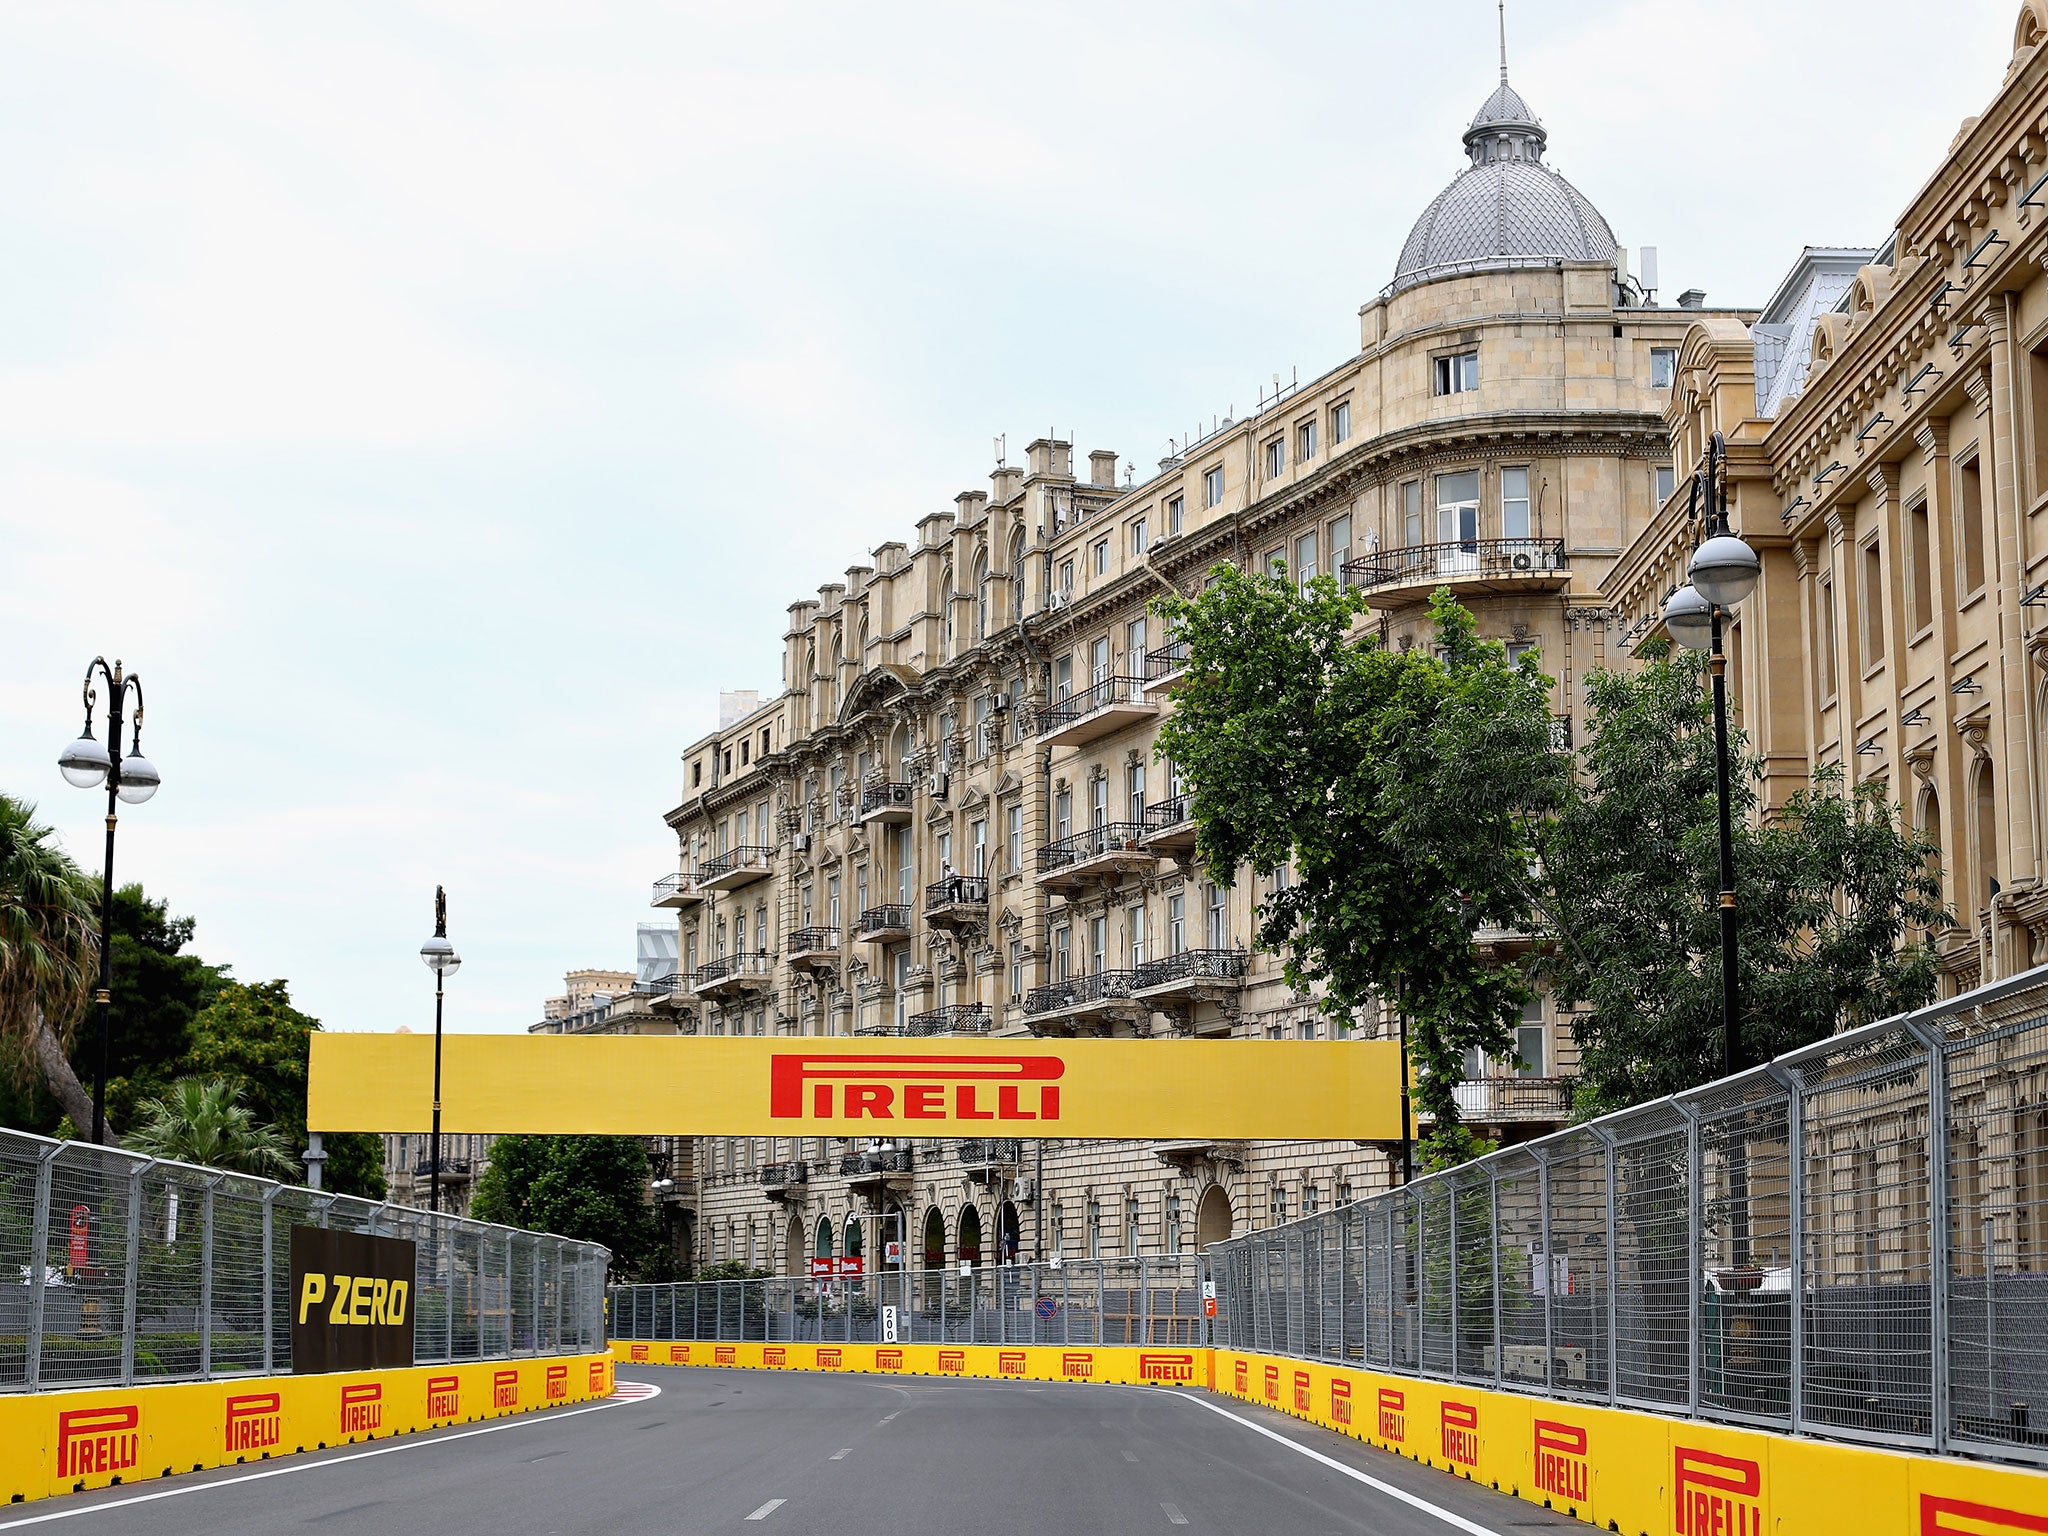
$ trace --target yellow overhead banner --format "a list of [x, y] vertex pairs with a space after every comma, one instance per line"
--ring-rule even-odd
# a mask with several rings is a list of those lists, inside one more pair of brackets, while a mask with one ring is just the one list
[[[793, 1136], [920, 1136], [1392, 1140], [1401, 1137], [1399, 1046], [1392, 1041], [1302, 1041], [489, 1035], [462, 1035], [444, 1041], [442, 1129], [454, 1133]], [[425, 1035], [320, 1032], [312, 1036], [307, 1126], [314, 1131], [424, 1132], [430, 1128], [433, 1040]]]

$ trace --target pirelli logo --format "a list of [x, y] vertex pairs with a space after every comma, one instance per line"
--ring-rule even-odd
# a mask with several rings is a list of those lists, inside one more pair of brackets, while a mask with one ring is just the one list
[[673, 1364], [686, 1364], [689, 1360], [689, 1345], [670, 1344], [668, 1363]]
[[1379, 1435], [1383, 1439], [1405, 1443], [1405, 1391], [1398, 1389], [1382, 1388], [1377, 1391], [1376, 1403]]
[[1022, 1351], [1006, 1351], [999, 1351], [998, 1360], [998, 1375], [1023, 1377], [1026, 1373], [1026, 1354]]
[[1310, 1375], [1307, 1371], [1296, 1370], [1293, 1375], [1293, 1402], [1295, 1411], [1305, 1414], [1312, 1412], [1312, 1387]]
[[1536, 1488], [1575, 1506], [1586, 1502], [1589, 1487], [1588, 1432], [1584, 1427], [1538, 1418], [1533, 1421], [1532, 1463]]
[[1263, 1390], [1266, 1400], [1277, 1403], [1280, 1399], [1280, 1366], [1272, 1364], [1268, 1364], [1263, 1367]]
[[648, 1362], [650, 1358], [650, 1346], [646, 1344], [631, 1344], [629, 1348], [629, 1358], [631, 1362], [638, 1363]]
[[1341, 1378], [1333, 1377], [1330, 1384], [1329, 1415], [1333, 1423], [1340, 1425], [1352, 1425], [1352, 1391], [1350, 1381]]
[[553, 1365], [546, 1368], [544, 1392], [547, 1401], [565, 1401], [567, 1397], [568, 1366], [564, 1365]]
[[382, 1426], [383, 1387], [381, 1383], [360, 1383], [340, 1387], [338, 1421], [341, 1434], [371, 1433]]
[[875, 1357], [876, 1370], [881, 1371], [902, 1371], [904, 1360], [904, 1351], [899, 1348], [878, 1348]]
[[2048, 1533], [2048, 1517], [2028, 1514], [1960, 1499], [1921, 1494], [1919, 1536], [2009, 1536], [2013, 1533]]
[[1441, 1452], [1449, 1460], [1462, 1466], [1477, 1468], [1479, 1461], [1479, 1411], [1476, 1405], [1445, 1400], [1440, 1406]]
[[785, 1368], [787, 1363], [787, 1351], [785, 1347], [779, 1346], [770, 1346], [763, 1349], [763, 1362], [765, 1368]]
[[1241, 1396], [1249, 1396], [1249, 1362], [1240, 1357], [1234, 1360], [1233, 1382], [1235, 1392]]
[[714, 1365], [732, 1366], [736, 1364], [736, 1348], [732, 1346], [714, 1346]]
[[119, 1473], [135, 1467], [139, 1462], [140, 1426], [140, 1405], [124, 1405], [62, 1412], [58, 1417], [57, 1476], [70, 1478]]
[[816, 1353], [817, 1369], [822, 1370], [837, 1370], [841, 1367], [843, 1352], [838, 1348], [819, 1347]]
[[1056, 1055], [1033, 1053], [962, 1056], [777, 1052], [770, 1061], [770, 1117], [777, 1120], [964, 1121], [1057, 1121], [1060, 1117], [1059, 1082], [1066, 1063]]
[[1063, 1378], [1072, 1379], [1090, 1379], [1094, 1373], [1094, 1356], [1092, 1352], [1084, 1351], [1068, 1351], [1061, 1354], [1061, 1370]]
[[492, 1405], [494, 1409], [516, 1409], [519, 1404], [519, 1382], [517, 1369], [494, 1371], [492, 1389]]
[[965, 1355], [963, 1350], [940, 1349], [937, 1359], [937, 1369], [942, 1374], [965, 1374]]
[[239, 1458], [251, 1453], [264, 1454], [281, 1443], [281, 1395], [275, 1392], [228, 1395], [224, 1403], [224, 1451]]
[[1675, 1533], [1679, 1536], [1759, 1536], [1763, 1529], [1761, 1506], [1762, 1472], [1759, 1462], [1676, 1445], [1674, 1452]]
[[453, 1375], [429, 1376], [425, 1382], [426, 1416], [430, 1419], [451, 1419], [460, 1416], [460, 1378]]
[[1163, 1353], [1141, 1352], [1138, 1358], [1140, 1380], [1148, 1382], [1179, 1383], [1191, 1384], [1195, 1381], [1196, 1363], [1193, 1353]]
[[591, 1361], [589, 1368], [589, 1390], [592, 1395], [603, 1395], [606, 1391], [608, 1382], [607, 1369], [607, 1361]]

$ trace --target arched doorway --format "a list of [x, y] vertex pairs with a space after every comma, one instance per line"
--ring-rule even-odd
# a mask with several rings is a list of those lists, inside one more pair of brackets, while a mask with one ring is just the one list
[[977, 1206], [970, 1204], [963, 1207], [959, 1220], [957, 1256], [960, 1261], [979, 1265], [982, 1261], [982, 1243], [981, 1220]]
[[806, 1270], [802, 1224], [793, 1214], [787, 1221], [784, 1244], [784, 1273], [793, 1276], [802, 1276]]
[[928, 1270], [942, 1270], [945, 1266], [945, 1224], [941, 1211], [935, 1206], [928, 1209], [923, 1228], [922, 1255], [922, 1267]]
[[821, 1259], [829, 1259], [835, 1256], [833, 1225], [829, 1217], [821, 1216], [818, 1221], [813, 1252], [814, 1256]]
[[998, 1235], [996, 1262], [1003, 1264], [1015, 1264], [1019, 1259], [1020, 1237], [1019, 1215], [1014, 1204], [1006, 1199], [999, 1208], [997, 1217]]
[[1197, 1212], [1196, 1245], [1198, 1250], [1204, 1249], [1212, 1243], [1227, 1240], [1233, 1232], [1233, 1217], [1229, 1197], [1221, 1187], [1213, 1184], [1203, 1195]]
[[844, 1224], [844, 1235], [845, 1255], [849, 1258], [861, 1258], [864, 1253], [864, 1234], [867, 1223], [857, 1216], [849, 1215]]

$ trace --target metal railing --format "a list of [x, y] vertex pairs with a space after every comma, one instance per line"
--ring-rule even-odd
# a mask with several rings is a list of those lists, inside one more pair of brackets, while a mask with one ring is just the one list
[[1177, 982], [1198, 981], [1240, 981], [1245, 977], [1247, 956], [1244, 951], [1232, 949], [1191, 949], [1146, 962], [1135, 972], [1135, 988], [1147, 989]]
[[604, 1347], [603, 1293], [609, 1251], [599, 1246], [95, 1146], [0, 1129], [0, 1393], [290, 1372], [294, 1298], [290, 1293], [289, 1234], [298, 1225], [410, 1239], [417, 1244], [414, 1292], [415, 1358], [422, 1364], [598, 1350]]
[[839, 932], [835, 927], [813, 926], [795, 930], [790, 936], [785, 946], [785, 956], [832, 953], [836, 954], [839, 948]]
[[849, 1153], [842, 1156], [839, 1163], [839, 1174], [844, 1177], [869, 1177], [908, 1174], [914, 1171], [913, 1154], [909, 1149], [887, 1150]]
[[633, 995], [654, 997], [670, 995], [682, 989], [687, 983], [687, 978], [682, 972], [670, 972], [654, 979], [635, 982], [631, 989]]
[[993, 1013], [988, 1004], [956, 1004], [913, 1015], [907, 1020], [906, 1033], [913, 1036], [928, 1036], [954, 1034], [987, 1034], [993, 1029]]
[[1343, 571], [1348, 586], [1368, 590], [1376, 586], [1420, 580], [1449, 581], [1470, 577], [1493, 578], [1563, 573], [1570, 569], [1562, 539], [1523, 538], [1519, 539], [1476, 539], [1408, 546], [1386, 547], [1344, 564]]
[[696, 884], [700, 886], [743, 870], [752, 870], [765, 873], [769, 870], [775, 850], [767, 846], [741, 846], [707, 860], [696, 871]]
[[759, 1171], [759, 1183], [765, 1187], [784, 1187], [808, 1183], [809, 1165], [802, 1161], [763, 1164]]
[[824, 1279], [781, 1276], [755, 1280], [617, 1286], [610, 1292], [613, 1336], [626, 1340], [841, 1342], [882, 1342], [884, 1307], [897, 1309], [897, 1340], [904, 1343], [1066, 1344], [1201, 1347], [1210, 1342], [1201, 1309], [1201, 1260], [1190, 1253], [1041, 1264], [986, 1265], [976, 1260], [966, 1276], [956, 1266]]
[[660, 905], [666, 900], [691, 894], [694, 880], [692, 875], [678, 873], [665, 876], [653, 883], [651, 905]]
[[1019, 1161], [1021, 1143], [1018, 1138], [967, 1138], [957, 1143], [955, 1151], [958, 1162], [967, 1166], [1014, 1165]]
[[1109, 676], [1095, 682], [1088, 687], [1047, 705], [1038, 712], [1037, 729], [1041, 736], [1064, 728], [1099, 710], [1122, 704], [1145, 705], [1144, 678], [1136, 677]]
[[1144, 662], [1146, 678], [1150, 681], [1156, 681], [1173, 675], [1184, 669], [1190, 653], [1189, 643], [1184, 640], [1176, 640], [1145, 654]]
[[914, 787], [910, 783], [878, 781], [867, 784], [861, 791], [858, 815], [864, 817], [879, 811], [911, 808], [914, 803]]
[[954, 875], [930, 884], [924, 890], [924, 904], [926, 911], [966, 905], [986, 906], [989, 898], [989, 880], [985, 877]]
[[719, 957], [697, 967], [689, 973], [691, 987], [696, 989], [740, 979], [758, 979], [772, 977], [772, 959], [764, 953], [757, 952]]
[[1185, 792], [1148, 805], [1145, 812], [1145, 827], [1148, 832], [1158, 832], [1192, 822], [1192, 796]]
[[1024, 1010], [1027, 1015], [1037, 1015], [1110, 1000], [1130, 998], [1137, 983], [1138, 972], [1125, 970], [1107, 970], [1033, 988], [1026, 996]]
[[904, 904], [888, 904], [864, 909], [856, 919], [856, 933], [863, 937], [906, 930], [910, 927], [910, 908]]
[[1509, 1121], [1543, 1121], [1562, 1122], [1570, 1117], [1576, 1085], [1575, 1077], [1501, 1076], [1463, 1079], [1454, 1086], [1454, 1094], [1461, 1116], [1468, 1121], [1485, 1124]]
[[1037, 850], [1037, 866], [1039, 874], [1046, 874], [1093, 858], [1120, 851], [1143, 853], [1141, 841], [1147, 829], [1139, 823], [1107, 823], [1060, 839]]
[[1209, 1248], [1219, 1294], [1219, 1343], [1808, 1434], [2048, 1464], [2048, 966], [1912, 1014], [1840, 1034], [1729, 1079], [1582, 1124], [1361, 1202]]

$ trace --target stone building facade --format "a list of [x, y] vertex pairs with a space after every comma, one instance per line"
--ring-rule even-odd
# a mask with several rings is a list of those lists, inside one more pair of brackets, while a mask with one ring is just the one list
[[[1073, 1034], [1315, 1039], [1332, 1024], [1282, 979], [1280, 957], [1248, 950], [1258, 881], [1222, 882], [1194, 865], [1187, 803], [1152, 741], [1173, 703], [1179, 656], [1147, 605], [1162, 593], [1195, 591], [1219, 561], [1301, 578], [1333, 572], [1365, 590], [1385, 644], [1429, 644], [1428, 594], [1447, 585], [1475, 611], [1482, 634], [1541, 653], [1563, 741], [1572, 735], [1584, 669], [1616, 658], [1621, 629], [1603, 592], [1615, 563], [1667, 505], [1673, 478], [1666, 415], [1682, 342], [1699, 325], [1743, 326], [1756, 316], [1646, 303], [1597, 209], [1544, 163], [1545, 131], [1503, 74], [1464, 136], [1468, 165], [1416, 223], [1391, 284], [1362, 308], [1356, 354], [1176, 450], [1139, 483], [1104, 449], [1077, 469], [1071, 443], [1041, 438], [990, 480], [788, 609], [781, 691], [685, 753], [678, 871], [656, 883], [653, 904], [676, 911], [681, 959], [675, 985], [651, 1004], [688, 1032], [767, 1034]], [[1390, 1183], [1396, 1150], [1358, 1143], [862, 1142], [715, 1138], [696, 1144], [698, 1259], [798, 1272], [811, 1254], [865, 1252], [900, 1236], [909, 1265], [1187, 1252], [1220, 1237], [1343, 1202]], [[1472, 1061], [1461, 1092], [1471, 1121], [1519, 1139], [1561, 1122], [1572, 1061], [1569, 1031], [1539, 1004], [1523, 1029], [1516, 1062]]]
[[1819, 764], [1838, 764], [1848, 781], [1879, 780], [1906, 817], [1936, 838], [1957, 926], [1939, 938], [1946, 992], [2002, 978], [2048, 957], [2048, 805], [2043, 733], [2048, 716], [2048, 202], [2048, 4], [2030, 0], [2020, 9], [2009, 67], [1992, 101], [1969, 120], [1887, 237], [1871, 251], [1806, 250], [1757, 324], [1704, 316], [1683, 339], [1669, 415], [1681, 485], [1613, 567], [1606, 595], [1633, 637], [1648, 632], [1698, 540], [1682, 485], [1716, 431], [1728, 442], [1731, 523], [1761, 553], [1764, 572], [1730, 637], [1731, 696], [1765, 766], [1767, 801], [1782, 800]]

